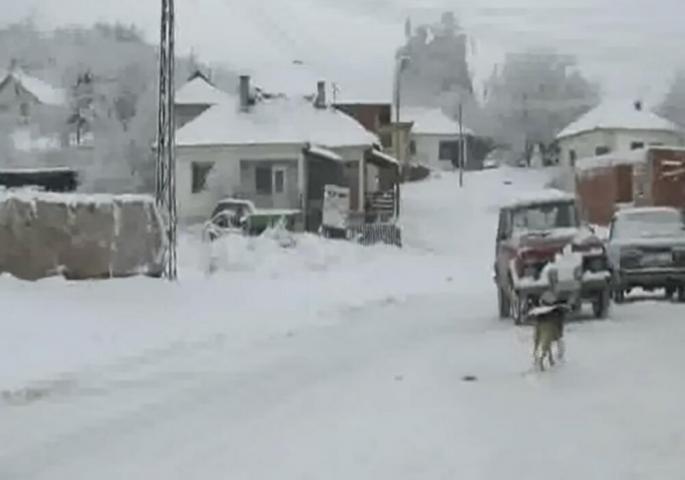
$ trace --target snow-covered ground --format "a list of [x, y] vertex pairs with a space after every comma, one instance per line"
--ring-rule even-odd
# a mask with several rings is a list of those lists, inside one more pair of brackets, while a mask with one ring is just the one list
[[[182, 279], [176, 286], [147, 278], [74, 284], [55, 279], [32, 284], [0, 277], [0, 426], [0, 475], [1, 479], [244, 478], [417, 478], [532, 479], [681, 478], [685, 467], [685, 419], [680, 410], [685, 381], [679, 370], [685, 356], [684, 306], [652, 300], [615, 307], [610, 321], [573, 323], [569, 328], [567, 362], [546, 374], [530, 374], [530, 331], [497, 319], [492, 274], [497, 204], [545, 184], [547, 175], [506, 169], [468, 175], [463, 190], [452, 173], [407, 187], [403, 193], [403, 217], [406, 248], [364, 247], [300, 236], [295, 248], [283, 249], [274, 240], [233, 238], [214, 251], [219, 271], [206, 275], [209, 254], [189, 232], [181, 245]], [[478, 377], [476, 382], [461, 381], [466, 374]]]

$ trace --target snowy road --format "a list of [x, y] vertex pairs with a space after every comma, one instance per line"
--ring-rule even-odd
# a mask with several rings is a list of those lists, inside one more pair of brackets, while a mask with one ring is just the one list
[[[419, 186], [405, 196], [406, 233], [411, 243], [431, 253], [417, 266], [412, 258], [389, 261], [402, 283], [366, 271], [368, 287], [379, 295], [346, 304], [341, 299], [310, 312], [318, 321], [301, 322], [297, 302], [286, 304], [280, 322], [287, 326], [235, 342], [231, 330], [205, 325], [192, 341], [167, 345], [81, 369], [44, 386], [40, 398], [0, 403], [0, 479], [176, 479], [199, 478], [262, 479], [448, 479], [574, 479], [641, 478], [680, 479], [685, 468], [685, 417], [682, 412], [685, 377], [680, 373], [685, 357], [685, 324], [682, 305], [652, 301], [616, 307], [609, 322], [576, 322], [569, 329], [567, 363], [544, 375], [526, 373], [530, 365], [530, 332], [495, 319], [491, 281], [493, 200], [501, 183], [494, 173], [472, 180], [472, 189], [459, 194], [450, 178]], [[353, 293], [357, 276], [335, 285]], [[397, 295], [388, 295], [373, 281], [389, 283]], [[465, 374], [477, 376], [476, 382], [463, 382]], [[200, 295], [186, 303], [208, 300]]]

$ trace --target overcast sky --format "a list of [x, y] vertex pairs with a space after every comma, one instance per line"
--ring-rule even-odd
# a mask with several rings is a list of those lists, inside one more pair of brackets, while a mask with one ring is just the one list
[[[192, 48], [204, 59], [223, 62], [240, 71], [263, 64], [301, 59], [326, 76], [358, 89], [367, 85], [375, 92], [389, 91], [393, 52], [402, 39], [404, 19], [410, 14], [416, 21], [437, 19], [441, 10], [454, 10], [472, 40], [471, 61], [477, 81], [487, 76], [506, 51], [536, 46], [553, 47], [579, 56], [581, 69], [601, 83], [607, 95], [630, 98], [641, 97], [652, 103], [659, 99], [677, 67], [685, 65], [685, 7], [680, 0], [310, 0], [176, 0], [178, 12], [178, 42], [184, 52]], [[117, 20], [138, 24], [152, 42], [157, 39], [159, 0], [0, 0], [1, 18], [6, 21], [17, 20], [33, 14], [39, 25], [50, 26], [106, 20]]]

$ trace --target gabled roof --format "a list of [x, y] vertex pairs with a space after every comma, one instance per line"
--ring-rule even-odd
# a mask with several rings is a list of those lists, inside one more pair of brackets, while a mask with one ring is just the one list
[[613, 101], [602, 103], [597, 107], [585, 114], [569, 125], [557, 135], [557, 139], [563, 138], [598, 129], [644, 130], [677, 132], [681, 129], [675, 124], [648, 110], [638, 109], [632, 102], [620, 102]]
[[175, 105], [215, 105], [230, 100], [230, 95], [219, 89], [213, 85], [202, 75], [198, 74], [193, 76], [190, 80], [177, 90], [175, 96]]
[[216, 105], [177, 131], [176, 138], [177, 146], [275, 144], [303, 144], [308, 143], [324, 147], [369, 146], [378, 143], [378, 138], [349, 116], [333, 108], [317, 109], [311, 103], [301, 99], [277, 99], [258, 102], [250, 108], [250, 112], [241, 112], [238, 107], [238, 99], [230, 96], [230, 101]]
[[66, 94], [64, 90], [53, 86], [44, 81], [29, 75], [18, 69], [7, 72], [3, 72], [2, 76], [3, 80], [0, 82], [0, 86], [4, 86], [8, 81], [12, 79], [34, 97], [38, 102], [46, 105], [59, 106], [66, 104]]
[[[438, 108], [432, 108], [402, 107], [400, 110], [400, 119], [404, 122], [413, 122], [412, 133], [423, 135], [459, 135], [459, 125], [457, 121], [450, 118]], [[466, 126], [462, 124], [462, 132], [466, 135], [473, 135], [473, 131]]]

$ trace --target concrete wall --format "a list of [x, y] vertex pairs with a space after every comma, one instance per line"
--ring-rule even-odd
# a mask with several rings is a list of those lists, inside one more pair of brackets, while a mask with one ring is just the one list
[[0, 273], [6, 272], [23, 279], [34, 280], [60, 274], [70, 279], [84, 279], [122, 277], [144, 274], [155, 276], [162, 275], [165, 241], [164, 225], [151, 197], [133, 196], [91, 196], [71, 194], [21, 193], [4, 194], [0, 198]]

